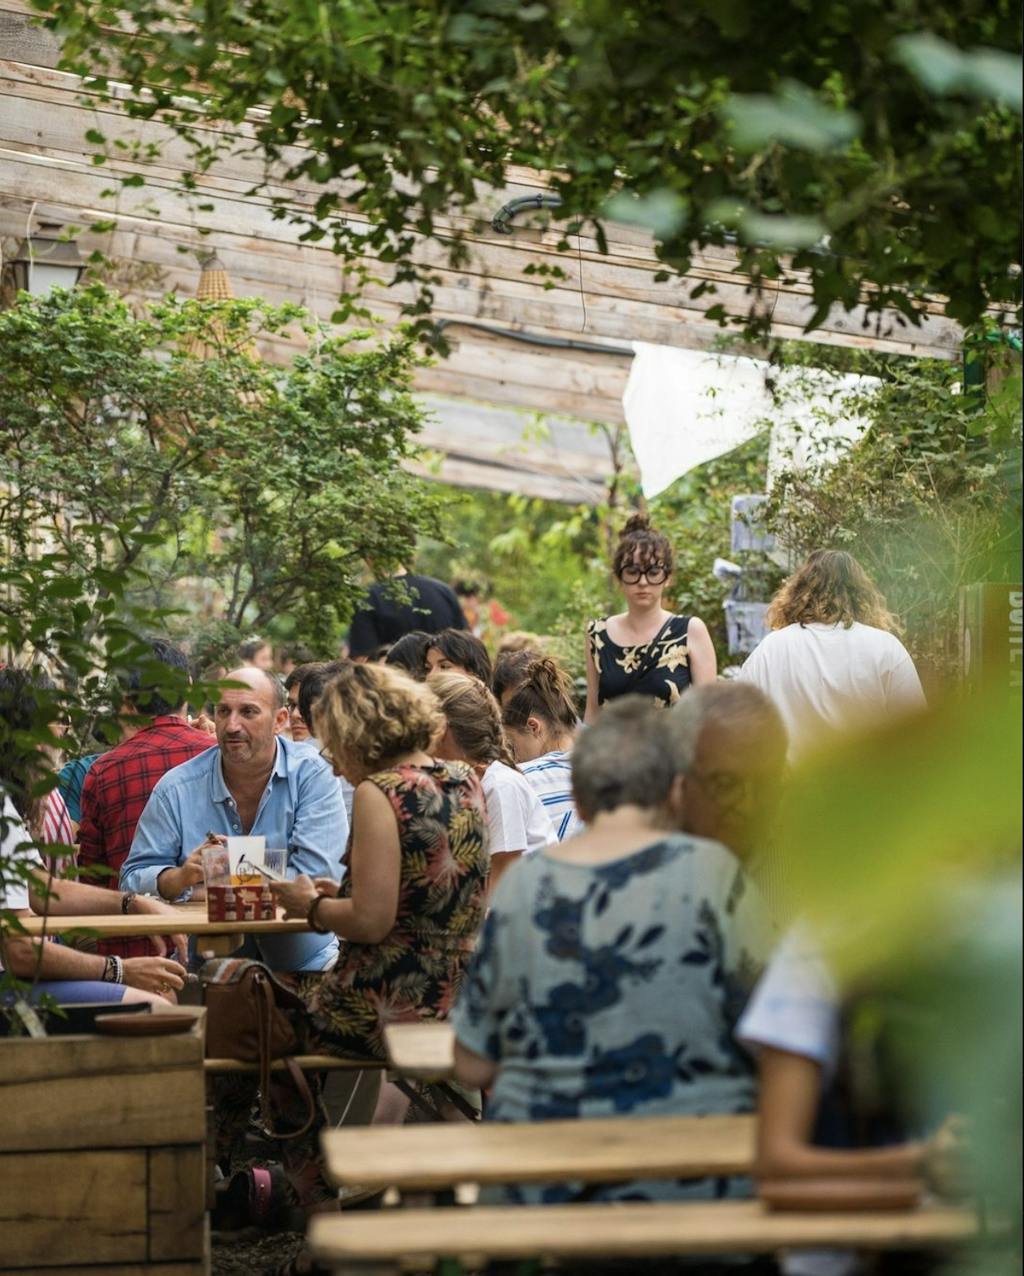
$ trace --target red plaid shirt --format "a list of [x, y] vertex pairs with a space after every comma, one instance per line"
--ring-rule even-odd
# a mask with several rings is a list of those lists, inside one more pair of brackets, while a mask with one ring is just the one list
[[[90, 880], [89, 869], [101, 865], [112, 871], [94, 876], [93, 883], [117, 890], [120, 868], [128, 855], [139, 819], [157, 782], [167, 771], [191, 759], [216, 743], [214, 737], [194, 728], [178, 717], [167, 715], [154, 718], [152, 724], [97, 759], [89, 769], [82, 790], [78, 862], [85, 880]], [[126, 957], [152, 955], [154, 950], [148, 938], [98, 941], [98, 952]]]

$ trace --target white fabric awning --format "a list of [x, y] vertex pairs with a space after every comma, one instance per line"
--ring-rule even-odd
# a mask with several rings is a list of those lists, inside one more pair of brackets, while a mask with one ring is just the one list
[[[769, 465], [769, 484], [783, 470], [833, 459], [844, 441], [857, 439], [868, 423], [843, 407], [843, 400], [876, 384], [878, 379], [805, 367], [777, 368], [766, 361], [748, 357], [688, 350], [635, 342], [635, 355], [622, 401], [645, 497], [653, 498], [694, 467], [730, 451], [767, 427], [772, 431]], [[774, 385], [774, 396], [768, 387], [769, 375]]]

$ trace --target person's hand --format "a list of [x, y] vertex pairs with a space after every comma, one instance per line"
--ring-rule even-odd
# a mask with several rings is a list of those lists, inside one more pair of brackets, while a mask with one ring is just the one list
[[200, 712], [196, 717], [187, 719], [192, 727], [212, 736], [216, 734], [216, 729], [214, 721], [209, 715], [204, 712]]
[[157, 889], [164, 900], [175, 900], [187, 889], [204, 883], [203, 852], [212, 847], [224, 844], [227, 839], [221, 835], [209, 834], [206, 840], [192, 851], [181, 864], [162, 870], [157, 878]]
[[938, 1130], [926, 1143], [924, 1157], [924, 1173], [926, 1182], [931, 1189], [943, 1197], [958, 1198], [967, 1195], [969, 1191], [969, 1143], [970, 1127], [967, 1118], [961, 1115], [952, 1115], [946, 1119]]
[[305, 919], [313, 902], [318, 898], [320, 893], [310, 878], [306, 874], [301, 874], [293, 880], [280, 883], [270, 883], [270, 889], [277, 904], [284, 909], [285, 918], [298, 918]]
[[179, 868], [184, 887], [198, 884], [204, 880], [203, 854], [206, 850], [221, 844], [226, 840], [222, 838], [210, 837], [206, 841], [192, 851]]
[[184, 987], [187, 977], [187, 970], [177, 962], [164, 957], [155, 956], [151, 957], [127, 958], [123, 960], [123, 980], [125, 984], [156, 994], [171, 1002], [176, 1000], [175, 993]]
[[[175, 953], [182, 962], [187, 961], [188, 947], [187, 937], [182, 933], [171, 933], [167, 935], [154, 935], [149, 937], [157, 955], [167, 957]], [[179, 916], [171, 905], [148, 896], [136, 894], [129, 907], [129, 912], [136, 915], [157, 914], [174, 917]]]
[[319, 895], [326, 896], [330, 898], [337, 898], [340, 892], [341, 887], [341, 883], [330, 878], [321, 877], [313, 878], [313, 883]]

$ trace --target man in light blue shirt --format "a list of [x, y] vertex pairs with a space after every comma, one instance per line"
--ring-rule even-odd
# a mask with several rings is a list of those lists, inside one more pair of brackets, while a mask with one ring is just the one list
[[[249, 666], [229, 673], [227, 680], [245, 685], [225, 691], [213, 712], [218, 746], [165, 773], [154, 789], [138, 823], [130, 853], [121, 870], [121, 889], [179, 900], [189, 896], [194, 885], [203, 880], [202, 850], [210, 844], [207, 834], [265, 836], [267, 848], [288, 847], [288, 877], [300, 874], [340, 880], [344, 872], [341, 862], [348, 835], [348, 823], [341, 792], [331, 767], [312, 750], [278, 735], [289, 719], [283, 689], [275, 677]], [[332, 965], [338, 948], [336, 936], [312, 934], [265, 936], [257, 942], [263, 958], [272, 969], [291, 971], [320, 971]]]

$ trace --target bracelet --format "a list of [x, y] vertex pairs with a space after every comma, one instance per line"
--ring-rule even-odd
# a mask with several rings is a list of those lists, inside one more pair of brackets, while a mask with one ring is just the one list
[[326, 934], [331, 933], [330, 928], [326, 928], [319, 925], [316, 920], [316, 914], [320, 904], [324, 902], [327, 896], [318, 895], [311, 904], [307, 912], [306, 920], [311, 930], [318, 934]]
[[124, 984], [124, 972], [123, 959], [119, 956], [113, 954], [112, 959], [114, 963], [115, 972], [113, 982], [120, 984]]
[[121, 957], [116, 955], [108, 955], [105, 959], [105, 964], [101, 979], [102, 982], [111, 982], [119, 984], [124, 984], [124, 972], [123, 961]]
[[121, 913], [125, 915], [129, 913], [130, 907], [136, 896], [134, 892], [125, 892], [121, 898]]

